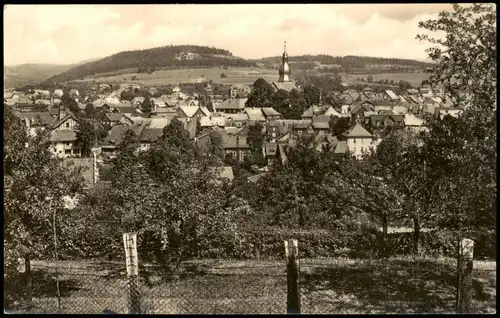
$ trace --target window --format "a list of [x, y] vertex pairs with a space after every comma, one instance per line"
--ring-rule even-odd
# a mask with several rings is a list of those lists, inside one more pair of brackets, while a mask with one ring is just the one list
[[274, 132], [271, 134], [272, 138], [275, 138], [276, 137], [276, 133]]
[[355, 144], [356, 143], [356, 139], [353, 139], [353, 143]]
[[66, 128], [69, 128], [70, 126], [69, 122], [66, 123]]
[[70, 155], [71, 153], [71, 149], [66, 149], [65, 152], [66, 155]]

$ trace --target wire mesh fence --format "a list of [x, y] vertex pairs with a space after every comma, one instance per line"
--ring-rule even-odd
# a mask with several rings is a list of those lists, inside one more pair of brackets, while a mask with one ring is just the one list
[[[301, 261], [301, 313], [339, 314], [419, 313], [456, 313], [456, 294], [457, 278], [456, 263], [449, 261], [398, 259], [386, 259], [384, 260], [343, 260], [335, 262], [322, 263], [317, 261], [305, 260]], [[474, 279], [474, 298], [473, 305], [475, 313], [491, 313], [496, 307], [496, 271], [491, 269], [485, 270], [475, 269], [473, 273]]]
[[[156, 266], [141, 266], [138, 277], [133, 280], [127, 278], [125, 264], [120, 263], [87, 261], [50, 263], [46, 262], [33, 262], [32, 270], [33, 284], [33, 300], [31, 308], [24, 307], [23, 281], [12, 281], [4, 286], [11, 306], [17, 302], [15, 313], [83, 313], [87, 314], [116, 313], [124, 314], [135, 312], [150, 314], [282, 314], [287, 312], [287, 281], [286, 264], [285, 260], [269, 261], [258, 260], [242, 261], [198, 261], [186, 265], [174, 275], [163, 272]], [[340, 314], [399, 313], [456, 313], [456, 265], [452, 262], [403, 259], [371, 260], [300, 259], [300, 285], [301, 313]], [[474, 313], [492, 313], [496, 306], [496, 268], [486, 268], [474, 265]]]

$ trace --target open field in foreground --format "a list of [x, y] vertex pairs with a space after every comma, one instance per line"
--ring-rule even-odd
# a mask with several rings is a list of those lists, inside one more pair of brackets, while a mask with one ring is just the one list
[[[455, 303], [456, 265], [452, 259], [394, 259], [385, 260], [301, 259], [301, 296], [303, 313], [363, 314], [368, 313], [455, 313]], [[162, 275], [158, 269], [147, 265], [140, 268], [141, 309], [147, 313], [235, 314], [240, 313], [286, 313], [286, 295], [287, 291], [285, 265], [284, 260], [266, 261], [261, 260], [234, 261], [198, 260], [184, 263], [182, 273], [174, 277]], [[104, 309], [122, 313], [128, 313], [128, 287], [123, 264], [84, 261], [72, 262], [59, 262], [35, 261], [33, 265], [35, 294], [34, 308], [30, 312], [56, 312], [58, 308], [54, 277], [59, 275], [61, 296], [61, 313], [102, 313]], [[479, 313], [493, 313], [496, 307], [496, 262], [474, 262], [474, 312]]]

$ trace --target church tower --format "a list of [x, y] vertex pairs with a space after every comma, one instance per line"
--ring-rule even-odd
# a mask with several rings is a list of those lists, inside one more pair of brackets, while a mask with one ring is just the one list
[[286, 51], [286, 42], [285, 40], [284, 47], [284, 52], [282, 56], [282, 63], [279, 68], [279, 77], [278, 82], [291, 82], [290, 76], [291, 72], [291, 69], [289, 64], [288, 63], [288, 55]]
[[288, 54], [286, 50], [286, 42], [285, 40], [284, 51], [282, 57], [282, 63], [279, 68], [279, 76], [278, 81], [272, 83], [275, 89], [277, 90], [281, 90], [281, 89], [285, 90], [289, 92], [294, 89], [298, 89], [297, 88], [294, 82], [292, 81], [291, 76], [291, 70], [290, 66], [288, 62]]

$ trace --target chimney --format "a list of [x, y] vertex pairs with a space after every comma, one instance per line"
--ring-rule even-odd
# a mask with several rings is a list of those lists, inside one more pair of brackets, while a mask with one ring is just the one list
[[64, 118], [66, 114], [65, 115], [65, 110], [63, 104], [61, 103], [59, 107], [59, 120], [63, 119]]

